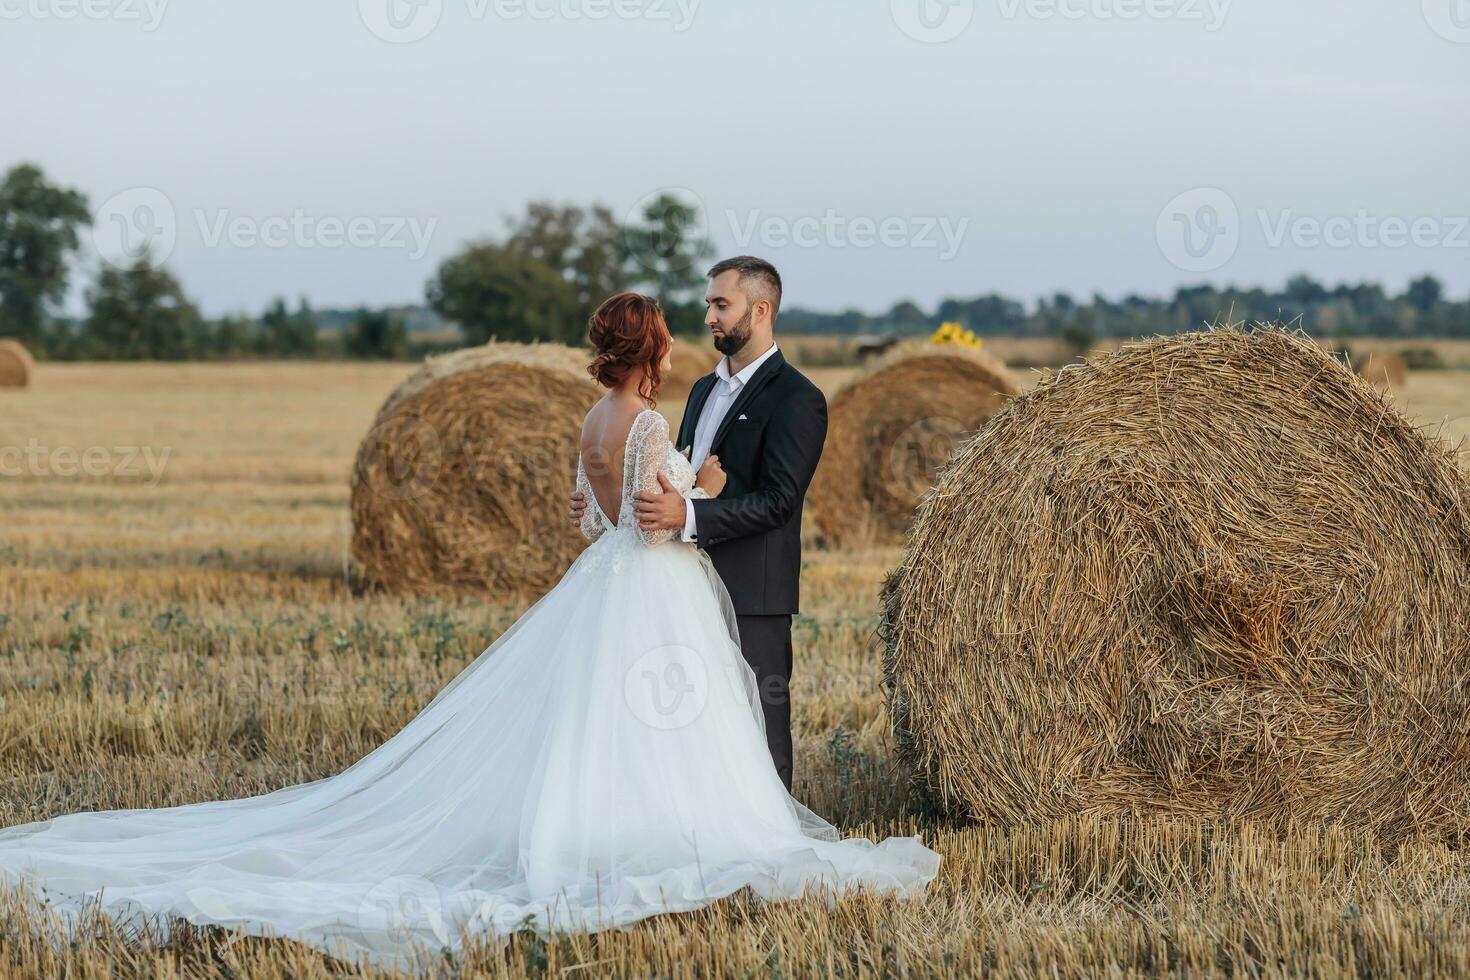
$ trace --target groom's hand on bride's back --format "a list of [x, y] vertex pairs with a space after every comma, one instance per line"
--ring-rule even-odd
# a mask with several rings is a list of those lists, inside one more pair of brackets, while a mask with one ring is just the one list
[[571, 523], [575, 525], [580, 525], [583, 516], [587, 505], [584, 494], [577, 490], [570, 495], [570, 515]]

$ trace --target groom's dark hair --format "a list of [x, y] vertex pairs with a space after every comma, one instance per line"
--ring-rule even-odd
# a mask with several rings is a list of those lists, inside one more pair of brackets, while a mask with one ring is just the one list
[[[722, 260], [710, 268], [706, 275], [713, 278], [732, 269], [738, 272], [740, 285], [754, 299], [762, 298], [770, 301], [773, 325], [779, 310], [782, 293], [781, 277], [774, 265], [763, 259], [752, 256], [739, 256]], [[754, 289], [746, 287], [748, 282], [756, 284]]]

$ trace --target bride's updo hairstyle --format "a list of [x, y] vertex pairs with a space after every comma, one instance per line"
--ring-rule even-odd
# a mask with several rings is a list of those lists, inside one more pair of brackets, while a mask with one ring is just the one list
[[672, 347], [672, 339], [657, 298], [632, 292], [623, 292], [607, 298], [589, 319], [588, 339], [597, 354], [587, 367], [588, 373], [602, 386], [610, 388], [620, 383], [633, 371], [642, 371], [643, 379], [639, 385], [639, 393], [652, 404], [663, 379], [660, 365], [665, 353]]

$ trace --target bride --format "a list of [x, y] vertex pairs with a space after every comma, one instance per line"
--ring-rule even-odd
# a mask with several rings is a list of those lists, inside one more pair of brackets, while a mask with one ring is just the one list
[[797, 898], [809, 889], [827, 897], [856, 887], [915, 896], [938, 874], [939, 856], [914, 837], [841, 839], [833, 827], [788, 794], [770, 759], [752, 671], [743, 659], [730, 595], [704, 552], [664, 531], [643, 531], [634, 516], [634, 496], [665, 479], [686, 496], [718, 496], [724, 482], [716, 460], [696, 473], [670, 442], [668, 424], [652, 406], [659, 379], [670, 367], [672, 340], [660, 313], [597, 335], [623, 337], [620, 353], [601, 348], [588, 371], [603, 378], [627, 360], [628, 330], [646, 332], [584, 424], [576, 480], [591, 502], [581, 528], [592, 541], [556, 584], [385, 743], [337, 775], [246, 798], [160, 808], [75, 813], [0, 830], [0, 884], [14, 885], [69, 935], [88, 910], [166, 938], [169, 917], [310, 943], [332, 955], [392, 968], [413, 969], [476, 936], [501, 937], [526, 926], [541, 932], [625, 927], [648, 916], [697, 908], [746, 887], [765, 900]]

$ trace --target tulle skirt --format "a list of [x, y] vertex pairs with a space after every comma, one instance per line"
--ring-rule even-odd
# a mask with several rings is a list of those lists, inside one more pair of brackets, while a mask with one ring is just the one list
[[251, 797], [162, 808], [76, 813], [0, 830], [0, 884], [23, 884], [64, 931], [97, 909], [166, 939], [169, 917], [310, 943], [337, 957], [407, 970], [462, 947], [466, 936], [503, 937], [523, 927], [542, 932], [623, 927], [654, 914], [692, 910], [747, 886], [762, 899], [798, 898], [810, 889], [831, 897], [855, 887], [915, 896], [938, 874], [939, 856], [914, 837], [841, 839], [833, 827], [789, 796], [769, 759], [753, 673], [740, 655], [736, 622], [727, 591], [704, 552], [677, 541], [648, 547], [630, 529], [610, 529], [582, 553], [559, 582], [434, 697], [405, 727], [377, 749], [334, 776]]

